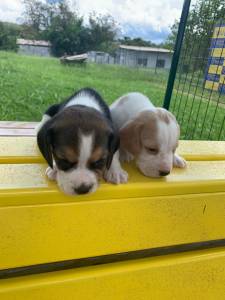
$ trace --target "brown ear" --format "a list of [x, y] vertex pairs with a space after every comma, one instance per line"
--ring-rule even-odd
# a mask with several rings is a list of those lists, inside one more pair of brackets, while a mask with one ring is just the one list
[[141, 135], [142, 125], [143, 125], [140, 121], [136, 120], [129, 122], [128, 124], [121, 128], [119, 132], [120, 140], [120, 144], [122, 149], [126, 150], [135, 156], [136, 155], [140, 153], [141, 149]]

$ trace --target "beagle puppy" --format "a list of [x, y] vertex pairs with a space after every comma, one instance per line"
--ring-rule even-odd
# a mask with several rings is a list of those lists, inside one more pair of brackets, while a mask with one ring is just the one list
[[37, 142], [41, 152], [49, 166], [46, 171], [47, 176], [52, 180], [56, 180], [60, 188], [64, 193], [72, 195], [89, 193], [94, 192], [97, 188], [99, 178], [103, 176], [107, 181], [115, 183], [122, 183], [127, 176], [127, 173], [121, 169], [113, 158], [114, 154], [119, 146], [119, 138], [112, 123], [110, 112], [108, 107], [102, 98], [95, 90], [88, 88], [83, 88], [61, 103], [50, 106], [43, 116], [41, 121], [37, 128]]
[[159, 177], [168, 175], [171, 171], [173, 167], [184, 168], [186, 165], [186, 161], [175, 153], [178, 144], [180, 133], [180, 129], [175, 117], [168, 111], [162, 108], [155, 107], [146, 96], [140, 93], [134, 92], [123, 96], [114, 102], [110, 107], [112, 117], [114, 125], [120, 136], [120, 157], [122, 161], [129, 161], [134, 159], [139, 169], [144, 175], [152, 177]]

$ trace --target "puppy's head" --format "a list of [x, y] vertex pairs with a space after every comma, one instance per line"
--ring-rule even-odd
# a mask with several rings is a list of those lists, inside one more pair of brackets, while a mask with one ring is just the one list
[[177, 147], [180, 133], [179, 126], [174, 116], [166, 110], [161, 108], [157, 108], [152, 111], [145, 111], [139, 114], [136, 118], [120, 129], [120, 138], [121, 148], [126, 150], [134, 155], [138, 166], [144, 175], [152, 177], [159, 177], [168, 175], [171, 172], [173, 164], [173, 156]]
[[110, 167], [113, 155], [119, 146], [119, 138], [110, 126], [108, 122], [101, 113], [94, 109], [82, 106], [74, 106], [67, 108], [58, 114], [44, 125], [38, 133], [37, 139], [39, 148], [51, 168], [55, 162], [57, 171], [57, 181], [61, 190], [68, 194], [82, 194], [94, 192], [98, 185], [98, 180], [102, 175], [103, 170]]

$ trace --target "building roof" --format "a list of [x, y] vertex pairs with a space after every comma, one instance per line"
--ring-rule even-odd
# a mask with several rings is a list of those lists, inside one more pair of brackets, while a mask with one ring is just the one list
[[167, 53], [172, 53], [173, 51], [167, 49], [161, 48], [148, 47], [138, 46], [122, 45], [120, 45], [119, 48], [124, 49], [137, 51], [150, 52]]
[[17, 45], [30, 45], [37, 46], [50, 47], [51, 45], [52, 44], [48, 41], [40, 40], [31, 40], [21, 39], [17, 39]]

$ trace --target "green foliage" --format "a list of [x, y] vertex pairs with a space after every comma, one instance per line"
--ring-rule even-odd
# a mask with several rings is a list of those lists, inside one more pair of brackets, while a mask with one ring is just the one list
[[164, 47], [170, 50], [173, 50], [174, 48], [175, 43], [177, 35], [178, 30], [179, 22], [176, 20], [174, 24], [173, 24], [171, 28], [171, 32], [167, 38], [167, 40], [166, 40], [164, 45], [166, 46]]
[[91, 14], [89, 18], [89, 26], [84, 25], [83, 19], [76, 10], [72, 10], [67, 1], [63, 0], [58, 3], [52, 4], [38, 0], [23, 0], [25, 8], [25, 19], [26, 21], [24, 25], [23, 36], [29, 36], [28, 38], [51, 40], [53, 53], [54, 55], [59, 56], [66, 54], [82, 53], [91, 50], [107, 51], [108, 52], [112, 51], [114, 47], [114, 43], [117, 33], [117, 27], [112, 17], [108, 15], [101, 15]]
[[114, 49], [115, 41], [117, 34], [118, 30], [115, 22], [113, 18], [109, 15], [97, 15], [94, 13], [90, 15], [89, 20], [90, 45], [90, 50], [103, 51], [108, 52], [112, 52]]
[[[191, 62], [191, 66], [189, 66], [189, 70], [197, 70], [201, 68], [204, 72], [205, 67], [202, 63], [202, 59], [207, 58], [208, 54], [208, 50], [213, 32], [214, 26], [217, 23], [221, 20], [225, 21], [225, 0], [197, 0], [190, 10], [185, 32], [185, 35], [183, 45], [183, 49], [189, 49], [188, 53], [192, 55], [193, 59], [194, 57], [203, 58]], [[171, 33], [167, 39], [166, 44], [167, 48], [173, 49], [175, 42], [178, 29], [179, 22], [177, 20], [171, 28]], [[187, 60], [184, 64], [190, 64]]]
[[51, 21], [51, 17], [53, 12], [55, 8], [54, 6], [48, 3], [48, 1], [32, 0], [22, 0], [22, 2], [24, 6], [24, 14], [25, 21], [24, 23], [28, 26], [32, 27], [33, 31], [35, 34], [39, 34], [41, 31], [46, 29], [49, 25]]
[[129, 37], [125, 36], [124, 38], [119, 40], [121, 44], [126, 45], [136, 46], [153, 47], [158, 46], [150, 41], [146, 41], [141, 38], [133, 38], [133, 39]]
[[46, 29], [46, 35], [52, 44], [53, 53], [57, 56], [60, 56], [64, 54], [67, 54], [71, 55], [75, 53], [80, 53], [87, 50], [87, 46], [85, 42], [86, 40], [86, 36], [87, 32], [83, 25], [83, 19], [76, 14], [76, 13], [71, 11], [66, 3], [62, 1], [59, 5], [57, 10], [55, 10], [52, 16], [50, 25]]
[[17, 48], [16, 41], [17, 36], [19, 35], [20, 29], [16, 24], [12, 24], [8, 23], [0, 22], [0, 50], [14, 50], [14, 52]]

